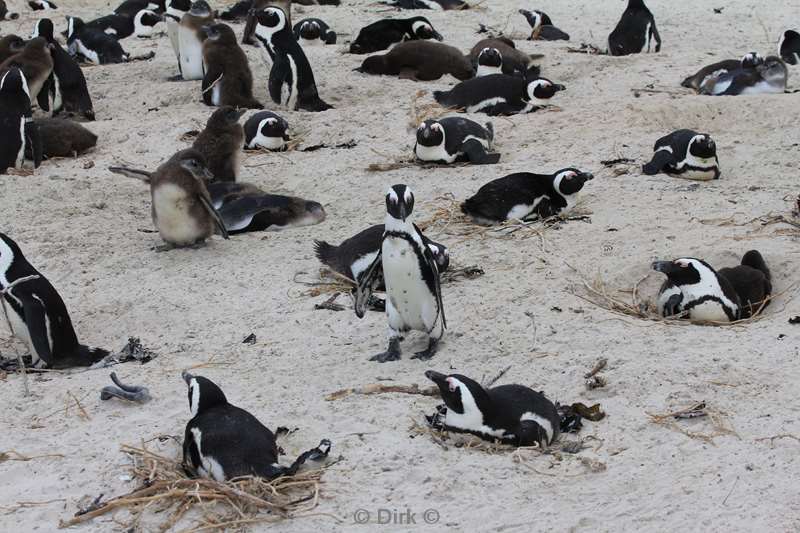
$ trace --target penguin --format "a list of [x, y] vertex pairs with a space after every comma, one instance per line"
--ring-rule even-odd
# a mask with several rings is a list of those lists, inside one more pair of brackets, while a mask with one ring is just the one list
[[0, 174], [6, 174], [8, 167], [22, 168], [27, 147], [31, 147], [35, 169], [40, 165], [42, 158], [42, 146], [37, 127], [33, 122], [30, 94], [24, 73], [19, 68], [13, 67], [0, 73]]
[[81, 68], [68, 52], [62, 48], [59, 42], [55, 39], [54, 26], [51, 20], [45, 18], [38, 21], [32, 35], [45, 38], [50, 46], [50, 50], [54, 65], [52, 83], [50, 84], [51, 96], [54, 102], [53, 109], [54, 114], [61, 112], [78, 114], [90, 121], [95, 120], [92, 100], [88, 90], [86, 80]]
[[492, 123], [487, 121], [485, 128], [474, 121], [459, 117], [446, 117], [437, 120], [429, 119], [420, 124], [417, 130], [414, 152], [417, 159], [424, 162], [434, 162], [444, 164], [467, 161], [473, 164], [496, 164], [500, 159], [500, 154], [490, 152], [494, 135]]
[[645, 5], [643, 0], [628, 0], [628, 5], [617, 25], [608, 38], [608, 53], [613, 56], [620, 56], [649, 52], [660, 52], [661, 46], [661, 39], [656, 26], [654, 16]]
[[539, 76], [540, 70], [535, 61], [543, 57], [541, 54], [527, 54], [516, 49], [513, 41], [504, 37], [498, 37], [496, 38], [489, 38], [480, 40], [473, 46], [468, 55], [468, 59], [472, 64], [477, 65], [479, 56], [484, 49], [489, 48], [494, 48], [499, 52], [502, 58], [502, 73], [510, 75], [522, 75], [534, 78]]
[[475, 78], [496, 74], [502, 74], [503, 59], [501, 53], [495, 48], [486, 47], [477, 55], [477, 68], [475, 74]]
[[115, 14], [124, 15], [130, 18], [132, 18], [138, 13], [143, 10], [148, 10], [160, 14], [165, 12], [165, 0], [124, 0], [114, 11]]
[[520, 9], [518, 12], [524, 16], [531, 27], [532, 32], [527, 40], [545, 40], [549, 41], [564, 40], [570, 40], [569, 35], [553, 25], [549, 16], [543, 12], [538, 10], [531, 11]]
[[178, 152], [153, 172], [122, 167], [110, 167], [109, 171], [139, 179], [150, 184], [151, 192], [153, 222], [167, 246], [156, 249], [161, 251], [176, 247], [183, 247], [201, 244], [215, 233], [219, 233], [225, 240], [230, 237], [219, 214], [212, 204], [205, 182], [213, 177], [202, 154], [195, 149], [191, 148]]
[[543, 393], [534, 391], [526, 386], [513, 384], [496, 386], [487, 390], [470, 378], [459, 374], [446, 375], [430, 370], [425, 373], [426, 377], [438, 386], [446, 408], [443, 413], [435, 417], [445, 430], [449, 431], [469, 433], [488, 441], [497, 441], [515, 446], [530, 446], [535, 445], [544, 450], [560, 436], [561, 420], [555, 405]]
[[577, 204], [579, 195], [587, 181], [593, 180], [593, 174], [573, 168], [564, 168], [550, 175], [524, 172], [514, 173], [492, 181], [482, 186], [476, 193], [461, 204], [461, 210], [478, 224], [489, 225], [500, 223], [510, 219], [514, 219], [526, 221], [546, 218], [566, 213]]
[[[247, 5], [246, 12], [245, 26], [243, 32], [242, 43], [259, 46], [260, 42], [254, 36], [257, 23], [256, 14], [276, 3], [271, 0], [247, 0], [237, 3], [231, 10], [235, 10], [240, 5]], [[287, 24], [290, 24], [290, 10], [291, 2], [284, 10], [288, 19]]]
[[700, 94], [718, 96], [748, 95], [759, 94], [775, 94], [784, 93], [787, 85], [788, 71], [786, 64], [777, 56], [767, 56], [763, 62], [750, 68], [744, 66], [740, 68], [723, 74], [714, 79], [710, 79], [701, 87]]
[[240, 22], [248, 17], [249, 12], [253, 8], [253, 4], [252, 0], [245, 0], [234, 3], [235, 4], [219, 14], [219, 18], [226, 21], [235, 22]]
[[655, 175], [662, 172], [684, 178], [703, 181], [718, 179], [721, 174], [715, 143], [710, 135], [687, 129], [681, 129], [673, 132], [657, 140], [654, 146], [654, 154], [652, 160], [643, 166], [643, 174], [648, 175]]
[[717, 272], [706, 262], [696, 258], [685, 257], [669, 261], [657, 261], [652, 264], [653, 270], [664, 273], [667, 277], [658, 294], [657, 303], [658, 312], [663, 316], [667, 317], [679, 315], [694, 321], [731, 322], [748, 318], [765, 308], [768, 304], [772, 289], [770, 272], [761, 254], [754, 249], [744, 255], [739, 266], [721, 269]]
[[264, 149], [274, 151], [282, 151], [286, 149], [286, 144], [290, 139], [288, 132], [288, 123], [285, 119], [270, 111], [262, 111], [254, 114], [248, 118], [244, 125], [245, 141], [245, 149], [257, 150], [258, 149]]
[[[165, 9], [163, 17], [166, 25], [168, 35], [180, 70], [181, 66], [180, 57], [180, 47], [178, 34], [181, 21], [183, 17], [191, 9], [191, 0], [166, 0], [165, 5]], [[171, 80], [178, 80], [183, 78], [180, 74], [169, 79]]]
[[193, 2], [190, 9], [181, 19], [178, 29], [178, 41], [180, 68], [181, 75], [184, 80], [202, 80], [204, 76], [203, 53], [202, 45], [206, 35], [201, 28], [213, 24], [214, 14], [205, 0], [198, 0]]
[[490, 74], [461, 82], [448, 91], [434, 91], [433, 95], [437, 102], [445, 107], [464, 110], [469, 113], [481, 112], [490, 115], [510, 115], [534, 112], [549, 105], [551, 98], [561, 91], [565, 90], [564, 86], [544, 78], [526, 79], [520, 77], [501, 74]]
[[380, 251], [361, 278], [356, 289], [355, 310], [357, 317], [363, 318], [367, 304], [379, 279], [379, 274], [382, 269], [386, 293], [385, 306], [389, 330], [389, 343], [387, 351], [374, 356], [370, 360], [380, 362], [399, 360], [401, 335], [411, 330], [422, 331], [429, 336], [428, 348], [415, 354], [412, 359], [429, 360], [434, 354], [447, 326], [440, 284], [440, 277], [437, 264], [429, 247], [425, 245], [419, 229], [409, 218], [413, 212], [414, 196], [409, 187], [403, 184], [391, 186], [386, 195], [386, 213]]
[[212, 106], [221, 106], [225, 105], [253, 109], [260, 109], [264, 106], [253, 97], [253, 79], [247, 57], [238, 44], [235, 33], [228, 25], [220, 23], [202, 27], [207, 37], [202, 46], [202, 52], [204, 67], [204, 75], [202, 85], [202, 97], [204, 104]]
[[285, 12], [278, 7], [269, 7], [256, 14], [255, 36], [272, 58], [273, 62], [269, 77], [269, 93], [275, 103], [286, 105], [289, 110], [303, 109], [307, 111], [318, 112], [332, 109], [332, 106], [323, 101], [319, 96], [312, 68], [305, 54], [292, 33]]
[[318, 224], [325, 220], [326, 212], [320, 203], [300, 198], [269, 194], [249, 183], [217, 182], [207, 185], [214, 206], [219, 212], [229, 234], [259, 231], [275, 231]]
[[[104, 359], [110, 353], [104, 349], [87, 346], [79, 343], [64, 301], [47, 278], [32, 266], [25, 257], [17, 243], [5, 234], [0, 232], [0, 301], [11, 328], [11, 333], [28, 345], [32, 359], [32, 365], [37, 368], [64, 369], [74, 367], [87, 367]], [[37, 277], [21, 281], [30, 276]]]
[[790, 30], [785, 31], [782, 35], [778, 45], [778, 53], [785, 63], [792, 65], [796, 65], [800, 63], [800, 33], [796, 30]]
[[457, 48], [434, 41], [426, 40], [414, 40], [400, 43], [395, 46], [385, 54], [368, 56], [356, 71], [368, 74], [379, 75], [398, 75], [402, 78], [413, 79], [419, 81], [428, 81], [437, 80], [448, 73], [459, 80], [465, 80], [473, 77], [474, 71], [469, 59], [462, 54]]
[[[334, 271], [358, 283], [381, 249], [381, 242], [385, 229], [384, 224], [372, 226], [345, 240], [337, 246], [332, 245], [325, 241], [314, 240], [314, 246], [315, 254], [320, 261]], [[443, 245], [432, 241], [420, 232], [424, 244], [430, 249], [440, 274], [445, 272], [449, 266], [449, 250]], [[380, 278], [376, 283], [376, 290], [385, 290], [381, 271]]]
[[48, 0], [29, 0], [28, 4], [31, 9], [35, 11], [44, 10], [51, 10], [58, 9], [56, 5], [52, 1]]
[[721, 61], [704, 67], [694, 74], [684, 79], [681, 85], [687, 88], [691, 88], [698, 92], [710, 81], [715, 80], [724, 74], [740, 69], [752, 68], [764, 62], [764, 58], [756, 52], [750, 52], [738, 60], [733, 59]]
[[131, 17], [126, 15], [118, 14], [112, 14], [101, 17], [85, 23], [85, 27], [99, 30], [119, 40], [124, 39], [133, 35], [140, 37], [146, 37], [152, 35], [154, 26], [162, 21], [162, 17], [149, 10], [141, 10]]
[[161, 15], [150, 9], [144, 9], [137, 12], [133, 17], [133, 22], [134, 28], [133, 35], [138, 38], [148, 38], [153, 36], [156, 26], [164, 21], [164, 19]]
[[403, 19], [382, 19], [368, 25], [361, 29], [356, 38], [350, 45], [349, 52], [353, 54], [365, 54], [388, 49], [400, 42], [412, 40], [425, 40], [434, 39], [441, 42], [443, 38], [426, 17], [419, 16]]
[[5, 0], [0, 0], [0, 20], [15, 20], [19, 18], [19, 13], [9, 11], [6, 4]]
[[245, 410], [230, 404], [222, 390], [209, 379], [183, 372], [182, 377], [187, 385], [190, 411], [192, 417], [186, 425], [183, 446], [183, 466], [189, 476], [208, 478], [220, 482], [244, 476], [257, 476], [268, 480], [294, 475], [307, 460], [321, 460], [328, 455], [332, 443], [326, 439], [320, 442], [319, 446], [303, 453], [289, 467], [278, 464], [279, 452], [275, 435], [254, 416]]
[[242, 149], [244, 142], [244, 132], [239, 120], [246, 110], [225, 105], [220, 107], [211, 114], [203, 131], [198, 135], [193, 144], [193, 148], [202, 154], [210, 172], [213, 176], [210, 181], [236, 181], [239, 173]]
[[420, 9], [443, 10], [462, 10], [469, 9], [469, 4], [462, 0], [389, 0], [389, 1], [380, 2], [398, 9]]
[[[27, 42], [21, 52], [6, 59], [0, 66], [0, 73], [12, 67], [16, 67], [22, 70], [27, 84], [28, 93], [32, 103], [38, 101], [43, 110], [49, 110], [48, 95], [48, 81], [53, 71], [54, 64], [48, 43], [43, 37], [35, 37]], [[38, 98], [43, 88], [47, 90]]]
[[95, 27], [88, 26], [80, 19], [76, 17], [67, 17], [68, 26], [67, 35], [67, 42], [69, 53], [90, 63], [98, 65], [123, 63], [128, 60], [129, 55], [122, 47], [116, 38]]
[[323, 20], [316, 18], [307, 18], [300, 21], [294, 25], [293, 32], [296, 40], [303, 46], [309, 46], [317, 44], [325, 44], [327, 45], [336, 44], [337, 36]]
[[[41, 139], [43, 158], [62, 157], [76, 157], [96, 146], [98, 137], [86, 128], [75, 122], [68, 120], [56, 118], [44, 118], [33, 120]], [[33, 147], [26, 145], [26, 157], [34, 160]]]
[[4, 62], [8, 58], [21, 52], [25, 46], [25, 41], [20, 37], [13, 34], [0, 37], [0, 63]]

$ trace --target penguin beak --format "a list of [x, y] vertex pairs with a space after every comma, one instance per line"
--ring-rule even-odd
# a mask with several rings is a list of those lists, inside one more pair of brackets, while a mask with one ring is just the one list
[[656, 271], [661, 272], [667, 275], [674, 271], [675, 267], [674, 263], [671, 261], [656, 261], [652, 263], [651, 268]]
[[438, 32], [434, 30], [433, 35], [434, 39], [435, 39], [440, 42], [444, 40], [442, 35]]
[[401, 203], [399, 207], [400, 207], [400, 215], [401, 219], [405, 222], [407, 218], [408, 214], [406, 205], [405, 203]]
[[594, 177], [593, 174], [589, 173], [590, 172], [586, 172], [581, 174], [581, 177], [584, 181], [588, 181], [593, 180]]
[[440, 389], [448, 387], [447, 380], [446, 382], [447, 376], [432, 370], [430, 370], [425, 372], [425, 376], [430, 380], [440, 387]]
[[565, 91], [566, 89], [566, 87], [564, 85], [560, 84], [554, 84], [554, 87], [556, 91]]
[[183, 371], [181, 375], [186, 384], [189, 385], [194, 376], [187, 371]]

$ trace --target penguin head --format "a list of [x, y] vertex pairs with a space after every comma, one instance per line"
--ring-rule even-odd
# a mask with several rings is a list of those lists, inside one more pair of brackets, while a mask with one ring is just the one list
[[0, 288], [3, 288], [3, 280], [14, 281], [9, 279], [9, 270], [14, 262], [21, 262], [26, 265], [27, 263], [17, 243], [5, 234], [0, 232]]
[[688, 149], [689, 153], [696, 158], [705, 159], [716, 157], [716, 145], [713, 139], [707, 134], [700, 134], [693, 137], [690, 141]]
[[404, 184], [393, 185], [387, 192], [386, 197], [386, 202], [387, 214], [397, 220], [405, 221], [412, 214], [414, 205], [414, 195], [408, 186]]
[[430, 147], [443, 145], [445, 141], [445, 130], [441, 123], [432, 119], [427, 119], [418, 128], [416, 136], [417, 143], [423, 146]]
[[203, 18], [208, 17], [212, 15], [212, 11], [209, 4], [204, 0], [197, 0], [192, 3], [188, 13], [193, 16]]
[[289, 140], [288, 133], [287, 135], [288, 124], [285, 120], [276, 116], [264, 119], [261, 123], [260, 132], [264, 137], [281, 137], [285, 140]]
[[53, 42], [54, 38], [54, 26], [52, 20], [45, 18], [38, 20], [31, 35], [31, 38], [40, 37], [45, 38], [49, 42]]
[[19, 18], [19, 13], [9, 12], [4, 0], [0, 0], [0, 19], [5, 20], [15, 20]]
[[200, 152], [191, 148], [182, 151], [177, 154], [178, 160], [180, 167], [191, 174], [196, 179], [202, 181], [210, 181], [215, 178], [208, 168], [207, 163], [205, 159]]
[[518, 12], [524, 16], [531, 27], [534, 32], [539, 29], [543, 23], [542, 12], [537, 10], [531, 11], [520, 9]]
[[238, 121], [247, 109], [238, 109], [232, 106], [226, 105], [218, 107], [211, 115], [206, 124], [206, 129], [217, 131], [234, 130], [238, 130], [241, 126]]
[[236, 35], [232, 28], [226, 24], [221, 23], [206, 25], [201, 28], [209, 40], [223, 44], [227, 44], [236, 43]]
[[575, 168], [566, 168], [556, 172], [553, 182], [553, 188], [564, 197], [575, 194], [581, 190], [586, 182], [593, 179], [593, 175], [587, 172], [583, 172]]
[[30, 110], [31, 105], [30, 98], [30, 94], [26, 78], [20, 69], [15, 67], [8, 70], [0, 75], [0, 99], [5, 104], [14, 106], [26, 110]]
[[151, 10], [143, 9], [136, 13], [134, 17], [134, 34], [139, 37], [145, 37], [152, 34], [154, 26], [163, 21], [162, 17]]
[[785, 85], [788, 75], [788, 71], [786, 65], [781, 58], [774, 56], [768, 56], [762, 63], [756, 66], [756, 69], [764, 80], [771, 84], [781, 84]]
[[443, 36], [436, 31], [428, 20], [424, 17], [415, 17], [411, 19], [411, 24], [412, 34], [418, 39], [426, 40], [429, 39], [434, 39], [438, 41], [443, 41]]
[[273, 6], [259, 11], [255, 14], [256, 24], [255, 34], [260, 37], [269, 40], [271, 36], [287, 27], [287, 18], [285, 12], [281, 9]]
[[693, 285], [699, 283], [702, 278], [716, 277], [715, 271], [705, 262], [696, 258], [684, 257], [669, 261], [656, 261], [652, 263], [652, 269], [659, 272], [664, 273], [673, 284], [678, 286], [685, 285]]
[[565, 85], [556, 84], [545, 78], [538, 78], [528, 82], [526, 90], [528, 100], [532, 102], [542, 101], [546, 101], [553, 97], [558, 92], [566, 90]]
[[320, 39], [321, 35], [321, 28], [318, 22], [314, 20], [307, 20], [302, 22], [299, 29], [299, 33], [300, 37], [306, 40], [315, 40]]
[[797, 65], [800, 61], [800, 34], [798, 31], [789, 29], [785, 31], [781, 37], [778, 46], [779, 55], [787, 63], [791, 65]]
[[86, 24], [81, 18], [68, 16], [64, 18], [66, 18], [67, 24], [67, 29], [65, 35], [68, 39], [74, 35]]
[[430, 370], [425, 373], [426, 377], [435, 383], [439, 388], [442, 398], [448, 409], [458, 414], [470, 417], [480, 415], [481, 419], [491, 411], [491, 400], [483, 387], [472, 379], [458, 374], [446, 375]]
[[503, 60], [500, 51], [495, 48], [489, 47], [484, 47], [479, 53], [477, 59], [477, 65], [482, 66], [500, 68], [502, 67]]
[[36, 37], [27, 41], [25, 46], [25, 50], [29, 50], [39, 52], [49, 52], [49, 44], [45, 38], [41, 37]]
[[187, 385], [188, 391], [189, 406], [192, 418], [212, 407], [227, 404], [227, 400], [223, 392], [217, 385], [207, 378], [200, 376], [195, 376], [184, 370], [182, 377]]
[[437, 266], [437, 268], [439, 273], [445, 272], [449, 266], [449, 250], [443, 245], [430, 241], [428, 244], [428, 248], [430, 249]]
[[754, 68], [764, 62], [764, 58], [760, 54], [756, 52], [749, 52], [742, 57], [740, 61], [742, 68]]
[[20, 52], [24, 49], [25, 45], [25, 41], [20, 37], [16, 35], [13, 34], [2, 37], [0, 40], [0, 48], [7, 48], [9, 52], [15, 54]]

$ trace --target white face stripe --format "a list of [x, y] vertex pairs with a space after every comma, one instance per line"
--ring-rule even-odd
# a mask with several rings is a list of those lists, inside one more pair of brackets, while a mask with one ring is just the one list
[[406, 203], [409, 203], [413, 201], [413, 195], [410, 189], [411, 188], [406, 187], [404, 195], [404, 199]]
[[387, 190], [387, 194], [392, 202], [394, 203], [398, 203], [399, 199], [394, 188], [390, 187], [388, 191]]
[[412, 33], [416, 35], [419, 31], [419, 30], [423, 28], [427, 28], [429, 31], [433, 32], [433, 28], [428, 24], [422, 21], [415, 21], [412, 25]]
[[467, 386], [462, 382], [456, 378], [451, 377], [447, 379], [451, 388], [456, 388], [460, 390], [463, 413], [460, 414], [448, 408], [445, 418], [445, 425], [466, 430], [474, 431], [492, 436], [501, 438], [507, 434], [503, 429], [495, 430], [489, 427], [484, 424], [483, 414], [478, 407], [475, 400]]
[[191, 394], [190, 410], [192, 417], [196, 416], [198, 411], [200, 395], [200, 387], [195, 378], [192, 378], [189, 385]]
[[9, 286], [9, 282], [6, 275], [14, 259], [14, 256], [12, 250], [4, 240], [0, 239], [0, 285], [3, 287]]
[[700, 279], [697, 283], [689, 285], [681, 285], [680, 288], [685, 297], [684, 304], [700, 298], [706, 295], [712, 295], [718, 297], [723, 303], [726, 306], [733, 310], [737, 310], [737, 306], [725, 296], [720, 285], [716, 274], [704, 264], [697, 260], [692, 258], [680, 258], [674, 261], [678, 264], [692, 265], [699, 273]]

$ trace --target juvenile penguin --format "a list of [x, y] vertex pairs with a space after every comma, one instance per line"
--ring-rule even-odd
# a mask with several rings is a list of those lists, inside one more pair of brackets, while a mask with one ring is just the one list
[[201, 244], [215, 233], [219, 233], [223, 238], [228, 239], [228, 234], [220, 215], [213, 206], [205, 182], [213, 178], [201, 153], [192, 148], [178, 152], [153, 172], [121, 167], [110, 167], [109, 171], [139, 179], [150, 184], [151, 192], [153, 222], [167, 246], [159, 250]]
[[270, 111], [260, 111], [249, 117], [245, 123], [244, 128], [246, 149], [265, 149], [275, 151], [281, 151], [286, 149], [286, 144], [290, 139], [288, 132], [288, 123], [285, 119]]
[[663, 172], [667, 174], [689, 179], [705, 181], [719, 178], [721, 173], [715, 143], [708, 134], [703, 134], [687, 129], [681, 129], [671, 133], [657, 140], [654, 146], [654, 154], [652, 160], [643, 166], [643, 173], [647, 175], [653, 175]]
[[744, 255], [739, 266], [715, 271], [707, 262], [694, 258], [679, 258], [672, 261], [655, 261], [652, 266], [654, 270], [664, 273], [667, 277], [659, 292], [657, 303], [659, 313], [666, 317], [680, 315], [695, 321], [730, 322], [748, 318], [766, 306], [772, 289], [770, 272], [761, 254], [754, 249]]
[[763, 62], [750, 68], [744, 67], [724, 73], [716, 78], [710, 79], [701, 87], [700, 94], [719, 96], [748, 95], [759, 94], [777, 94], [784, 93], [787, 85], [788, 71], [786, 64], [777, 56], [768, 56]]
[[[28, 41], [21, 52], [5, 60], [0, 66], [0, 73], [12, 67], [18, 67], [24, 74], [31, 102], [37, 101], [40, 92], [46, 84], [52, 73], [54, 64], [47, 41], [41, 37], [37, 37]], [[39, 98], [40, 106], [45, 110], [50, 110], [47, 101], [49, 94], [43, 94], [44, 102]]]
[[549, 41], [562, 40], [569, 40], [569, 35], [553, 25], [552, 21], [548, 15], [541, 11], [537, 10], [531, 11], [520, 9], [519, 13], [523, 15], [531, 27], [531, 34], [527, 40], [545, 40]]
[[91, 121], [95, 119], [92, 100], [87, 87], [86, 80], [81, 68], [69, 53], [61, 47], [60, 43], [55, 39], [53, 22], [49, 19], [42, 19], [37, 22], [34, 31], [34, 36], [44, 37], [50, 45], [50, 50], [53, 60], [53, 82], [50, 86], [54, 114], [62, 112], [78, 114]]
[[786, 30], [782, 35], [778, 45], [779, 56], [783, 59], [784, 62], [790, 65], [797, 65], [800, 61], [800, 33], [796, 30]]
[[89, 26], [80, 19], [75, 17], [67, 17], [68, 26], [67, 33], [67, 42], [69, 53], [86, 61], [97, 65], [121, 63], [127, 61], [129, 55], [122, 47], [116, 38], [95, 27]]
[[0, 20], [15, 20], [19, 18], [19, 13], [9, 11], [6, 4], [5, 0], [0, 0]]
[[721, 61], [704, 67], [694, 74], [684, 79], [681, 85], [684, 87], [691, 88], [698, 92], [710, 81], [713, 82], [722, 75], [740, 69], [754, 68], [759, 64], [763, 63], [764, 59], [757, 52], [750, 52], [738, 60], [733, 59]]
[[503, 59], [501, 53], [495, 48], [486, 47], [480, 51], [477, 57], [477, 67], [475, 75], [476, 78], [495, 74], [502, 74]]
[[[314, 240], [315, 254], [320, 261], [335, 271], [358, 283], [364, 274], [380, 252], [382, 240], [385, 229], [383, 224], [372, 226], [341, 242], [338, 246], [332, 245], [325, 241]], [[425, 244], [430, 249], [438, 268], [440, 274], [445, 272], [449, 266], [449, 253], [446, 247], [427, 238], [424, 234], [420, 233]], [[381, 278], [376, 284], [376, 290], [381, 290], [384, 286], [381, 273]]]
[[355, 299], [355, 311], [358, 318], [363, 318], [370, 297], [379, 280], [379, 274], [382, 269], [386, 292], [385, 306], [389, 330], [389, 345], [387, 351], [374, 356], [371, 360], [381, 362], [399, 360], [402, 334], [412, 330], [421, 331], [429, 336], [428, 348], [415, 354], [412, 358], [426, 360], [433, 356], [446, 328], [446, 321], [440, 286], [440, 277], [437, 264], [429, 247], [425, 245], [419, 229], [410, 220], [414, 204], [414, 195], [405, 184], [391, 186], [386, 196], [386, 213], [380, 251], [358, 283]]
[[317, 18], [307, 18], [300, 21], [294, 25], [293, 32], [296, 40], [303, 46], [309, 46], [317, 44], [325, 44], [327, 45], [336, 44], [337, 36], [335, 32], [323, 21]]
[[470, 378], [457, 374], [446, 375], [430, 370], [424, 374], [439, 387], [441, 395], [446, 407], [444, 414], [436, 417], [445, 430], [472, 434], [489, 441], [498, 441], [516, 446], [528, 446], [537, 445], [544, 450], [559, 437], [561, 421], [555, 405], [541, 393], [521, 385], [500, 385], [487, 390]]
[[[75, 122], [68, 120], [56, 118], [44, 118], [33, 120], [41, 139], [43, 158], [58, 157], [75, 157], [91, 149], [96, 145], [98, 137], [86, 128]], [[26, 158], [34, 159], [33, 147], [26, 145]]]
[[[183, 17], [191, 9], [191, 0], [166, 0], [165, 7], [165, 11], [163, 17], [167, 28], [167, 32], [180, 70], [181, 66], [180, 59], [180, 47], [178, 34], [179, 34], [180, 23]], [[169, 79], [174, 80], [182, 79], [180, 74]]]
[[33, 122], [29, 89], [23, 72], [18, 68], [14, 67], [0, 73], [0, 174], [6, 174], [8, 167], [22, 168], [27, 147], [31, 147], [35, 167], [38, 167], [42, 159], [42, 146], [37, 127]]
[[473, 77], [474, 71], [469, 59], [462, 54], [457, 48], [434, 41], [424, 40], [413, 40], [398, 44], [385, 54], [369, 56], [363, 62], [360, 68], [355, 70], [368, 74], [379, 75], [398, 75], [403, 78], [425, 81], [437, 80], [448, 73], [461, 81]]
[[400, 9], [420, 9], [443, 10], [463, 10], [469, 8], [469, 4], [462, 0], [390, 0], [382, 3]]
[[262, 104], [253, 97], [253, 79], [247, 57], [238, 44], [235, 33], [228, 25], [219, 23], [203, 27], [207, 37], [202, 46], [204, 69], [204, 75], [202, 85], [202, 97], [205, 104], [213, 106], [221, 106], [225, 105], [253, 109], [262, 109]]
[[183, 446], [183, 465], [188, 474], [222, 482], [242, 476], [256, 476], [270, 480], [278, 477], [294, 475], [307, 460], [320, 460], [328, 455], [331, 445], [327, 439], [321, 441], [319, 446], [303, 453], [288, 467], [278, 464], [279, 452], [274, 433], [249, 412], [230, 404], [222, 390], [209, 379], [183, 372], [182, 376], [188, 388], [189, 407], [192, 417], [186, 425]]
[[645, 5], [643, 0], [628, 0], [628, 5], [617, 25], [608, 38], [608, 53], [613, 56], [621, 56], [648, 52], [660, 52], [661, 46], [661, 39], [656, 26], [654, 16]]
[[435, 100], [445, 107], [463, 110], [469, 113], [481, 112], [490, 115], [513, 115], [533, 112], [548, 106], [553, 96], [566, 88], [562, 85], [556, 84], [545, 78], [526, 79], [521, 77], [502, 74], [494, 74], [463, 81], [448, 91], [433, 91]]
[[459, 117], [446, 117], [438, 120], [429, 119], [420, 124], [417, 130], [414, 151], [416, 158], [421, 161], [448, 164], [456, 162], [467, 161], [473, 164], [494, 164], [500, 161], [500, 153], [490, 153], [494, 134], [491, 122], [487, 122], [485, 128], [474, 121]]
[[403, 41], [434, 39], [441, 42], [444, 38], [435, 29], [427, 18], [419, 16], [405, 19], [382, 19], [368, 25], [361, 29], [356, 38], [351, 44], [349, 50], [353, 54], [365, 54], [385, 50]]
[[321, 203], [296, 197], [268, 194], [252, 184], [231, 182], [216, 182], [208, 186], [214, 207], [218, 210], [229, 234], [259, 231], [278, 231], [290, 228], [314, 225], [324, 221], [327, 215]]
[[286, 14], [283, 10], [275, 7], [270, 7], [257, 13], [255, 35], [273, 59], [273, 64], [270, 71], [268, 87], [271, 98], [276, 103], [286, 105], [290, 111], [301, 109], [314, 112], [324, 111], [333, 108], [320, 98], [310, 63], [291, 31]]
[[588, 180], [593, 180], [593, 174], [573, 168], [564, 168], [550, 175], [523, 172], [511, 174], [485, 184], [471, 197], [461, 204], [461, 210], [479, 224], [489, 225], [503, 222], [510, 219], [516, 219], [525, 221], [546, 218], [568, 212], [577, 204], [579, 194]]
[[221, 106], [211, 114], [203, 131], [198, 135], [193, 144], [193, 148], [202, 154], [213, 177], [210, 181], [236, 181], [240, 170], [241, 156], [244, 139], [244, 131], [239, 119], [245, 111], [228, 106]]
[[0, 63], [4, 62], [8, 58], [21, 52], [25, 46], [25, 41], [20, 37], [13, 34], [0, 37]]
[[[5, 234], [0, 233], [0, 289], [2, 293], [0, 301], [11, 328], [11, 333], [28, 345], [32, 359], [32, 364], [37, 368], [49, 368], [60, 369], [90, 366], [108, 356], [109, 352], [100, 348], [93, 348], [79, 343], [66, 307], [62, 299], [48, 279], [33, 267], [24, 256], [18, 244]], [[36, 277], [22, 281], [31, 276]]]
[[205, 33], [202, 28], [212, 24], [214, 20], [214, 13], [205, 0], [198, 0], [193, 3], [191, 8], [181, 19], [178, 29], [178, 38], [180, 69], [181, 75], [184, 80], [200, 80], [204, 78], [203, 50], [203, 42], [205, 38]]
[[473, 64], [478, 64], [478, 58], [482, 51], [487, 48], [494, 48], [499, 52], [502, 58], [502, 73], [510, 75], [522, 75], [531, 78], [535, 78], [539, 76], [540, 70], [535, 61], [543, 57], [541, 54], [528, 54], [516, 49], [513, 41], [505, 37], [492, 38], [482, 39], [475, 44], [468, 55], [468, 59]]

